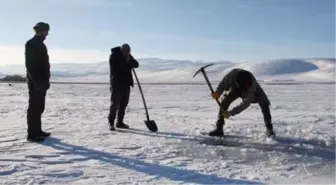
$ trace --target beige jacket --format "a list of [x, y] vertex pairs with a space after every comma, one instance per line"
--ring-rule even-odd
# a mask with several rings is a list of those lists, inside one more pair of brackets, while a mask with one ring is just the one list
[[235, 107], [230, 111], [229, 112], [231, 116], [237, 115], [249, 107], [251, 103], [266, 104], [270, 105], [270, 102], [267, 96], [256, 79], [252, 73], [250, 73], [254, 79], [253, 82], [252, 86], [246, 91], [241, 91], [238, 86], [235, 82], [235, 77], [237, 76], [238, 72], [244, 70], [242, 69], [233, 69], [226, 75], [224, 77], [217, 87], [216, 92], [220, 94], [227, 93], [232, 93], [238, 97], [242, 97], [242, 101], [239, 105]]

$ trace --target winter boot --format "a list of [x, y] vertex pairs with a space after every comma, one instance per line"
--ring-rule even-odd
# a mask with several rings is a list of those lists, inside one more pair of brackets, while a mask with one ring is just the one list
[[113, 120], [109, 119], [109, 130], [111, 131], [115, 131], [114, 122]]
[[268, 138], [273, 137], [273, 138], [277, 136], [276, 135], [274, 131], [273, 132], [273, 127], [271, 123], [267, 123], [269, 124], [266, 124], [266, 135]]
[[115, 131], [115, 128], [113, 124], [109, 126], [110, 131]]
[[38, 142], [36, 143], [42, 142], [46, 139], [45, 138], [40, 136], [29, 134], [28, 133], [27, 141], [34, 142]]
[[223, 127], [224, 123], [224, 121], [222, 120], [218, 120], [216, 124], [216, 128], [212, 131], [208, 133], [210, 134], [207, 135], [212, 136], [223, 137], [224, 135]]
[[39, 134], [40, 137], [44, 137], [45, 138], [50, 136], [52, 134], [48, 132], [41, 131]]
[[117, 128], [128, 129], [129, 129], [129, 125], [128, 125], [121, 121], [118, 121], [116, 125]]

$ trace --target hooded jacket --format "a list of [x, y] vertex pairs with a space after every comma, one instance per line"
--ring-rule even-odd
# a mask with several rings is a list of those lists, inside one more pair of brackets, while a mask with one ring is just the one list
[[125, 87], [130, 86], [134, 87], [134, 83], [132, 73], [132, 68], [136, 68], [140, 67], [138, 61], [134, 59], [132, 55], [130, 55], [130, 59], [129, 62], [127, 62], [121, 51], [121, 47], [115, 47], [111, 49], [111, 54], [109, 59], [110, 71], [110, 82], [111, 88]]

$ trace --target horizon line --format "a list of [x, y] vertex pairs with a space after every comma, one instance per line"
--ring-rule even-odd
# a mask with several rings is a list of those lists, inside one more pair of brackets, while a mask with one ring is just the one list
[[[140, 58], [134, 58], [137, 60], [154, 60], [169, 61], [189, 61], [191, 62], [218, 63], [224, 62], [229, 63], [242, 63], [249, 62], [249, 61], [233, 61], [221, 59], [217, 60], [193, 60], [177, 59], [173, 59], [154, 57], [144, 57]], [[334, 57], [287, 57], [277, 58], [258, 60], [250, 60], [251, 63], [252, 62], [264, 62], [276, 60], [303, 60], [322, 59], [332, 59], [336, 60], [336, 56]], [[95, 61], [89, 62], [52, 62], [52, 61], [49, 63], [54, 64], [92, 64], [96, 63], [109, 62], [108, 60], [104, 61], [99, 61], [93, 62]], [[20, 64], [5, 64], [1, 65], [1, 63], [0, 62], [0, 66], [21, 66], [25, 64], [24, 63]]]

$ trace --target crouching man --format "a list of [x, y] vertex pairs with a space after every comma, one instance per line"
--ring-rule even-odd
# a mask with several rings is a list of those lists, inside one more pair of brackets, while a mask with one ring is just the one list
[[[249, 107], [253, 103], [258, 103], [261, 109], [264, 119], [266, 129], [266, 133], [267, 137], [275, 137], [275, 134], [273, 130], [272, 119], [270, 111], [270, 102], [267, 96], [264, 91], [251, 72], [241, 69], [232, 69], [228, 74], [224, 76], [222, 80], [219, 84], [215, 92], [211, 94], [213, 99], [218, 99], [222, 95], [224, 91], [228, 91], [221, 103], [221, 105], [224, 110], [220, 110], [218, 114], [218, 118], [215, 129], [208, 134], [211, 136], [224, 136], [223, 127], [226, 121], [223, 119], [227, 119], [240, 113]], [[229, 111], [227, 110], [232, 102], [233, 102], [239, 97], [243, 99], [242, 103]]]

